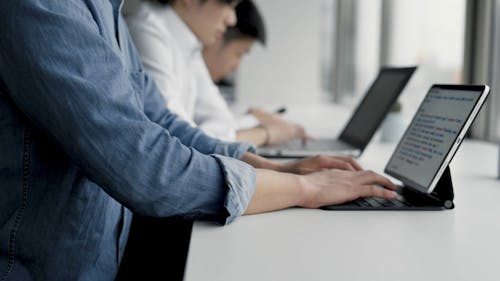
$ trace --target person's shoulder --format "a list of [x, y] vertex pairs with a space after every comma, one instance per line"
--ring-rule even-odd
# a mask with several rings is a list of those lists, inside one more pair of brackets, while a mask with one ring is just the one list
[[171, 8], [167, 5], [163, 5], [150, 1], [138, 1], [140, 2], [130, 6], [123, 7], [122, 13], [127, 22], [133, 22], [134, 24], [153, 25], [159, 25], [163, 20], [168, 13], [168, 10]]
[[123, 15], [129, 29], [134, 37], [139, 36], [148, 36], [152, 35], [158, 38], [166, 39], [172, 36], [168, 27], [165, 23], [170, 9], [168, 5], [163, 5], [150, 1], [141, 1], [133, 7], [128, 8], [128, 10], [123, 12]]

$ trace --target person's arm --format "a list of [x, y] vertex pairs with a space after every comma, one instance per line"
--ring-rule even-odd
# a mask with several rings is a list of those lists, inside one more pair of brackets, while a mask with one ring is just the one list
[[[263, 170], [257, 169], [257, 185], [256, 190], [245, 212], [246, 215], [267, 212], [291, 207], [316, 208], [327, 205], [344, 203], [362, 197], [371, 197], [394, 198], [398, 195], [393, 191], [396, 187], [388, 179], [370, 171], [358, 171], [326, 170], [306, 175], [285, 174], [268, 170]], [[390, 189], [383, 188], [384, 186]]]
[[[255, 172], [253, 168], [238, 160], [218, 155], [204, 155], [196, 149], [186, 146], [163, 127], [151, 119], [158, 120], [182, 138], [209, 153], [225, 150], [227, 156], [232, 153], [229, 148], [195, 130], [167, 110], [154, 110], [148, 99], [149, 93], [144, 93], [145, 76], [137, 64], [126, 65], [126, 52], [120, 53], [114, 42], [101, 34], [101, 26], [95, 19], [101, 19], [97, 11], [89, 10], [84, 1], [65, 1], [61, 4], [48, 6], [28, 1], [20, 1], [10, 7], [0, 20], [2, 35], [0, 39], [0, 76], [13, 105], [26, 116], [27, 121], [39, 134], [52, 140], [81, 170], [83, 174], [98, 185], [108, 194], [134, 212], [151, 216], [167, 216], [180, 215], [194, 219], [207, 219], [224, 223], [232, 221], [244, 211], [253, 193], [255, 186]], [[242, 153], [234, 149], [235, 154]]]
[[253, 153], [247, 152], [240, 159], [256, 168], [274, 170], [274, 171], [297, 174], [303, 174], [303, 175], [327, 169], [337, 169], [351, 171], [361, 171], [362, 169], [360, 165], [353, 159], [349, 157], [334, 157], [321, 155], [285, 162], [279, 162], [259, 156]]

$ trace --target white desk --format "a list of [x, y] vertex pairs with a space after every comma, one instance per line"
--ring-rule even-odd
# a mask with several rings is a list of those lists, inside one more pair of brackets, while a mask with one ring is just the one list
[[[496, 179], [497, 159], [498, 151], [496, 146], [486, 143], [469, 141], [462, 145], [451, 165], [452, 179], [454, 183], [456, 208], [452, 210], [419, 212], [413, 211], [329, 211], [294, 208], [272, 213], [245, 216], [230, 225], [222, 227], [200, 222], [194, 224], [185, 276], [185, 281], [253, 280], [284, 280], [288, 281], [343, 280], [500, 280], [500, 181]], [[364, 167], [381, 172], [395, 145], [389, 145], [372, 142], [360, 160]]]

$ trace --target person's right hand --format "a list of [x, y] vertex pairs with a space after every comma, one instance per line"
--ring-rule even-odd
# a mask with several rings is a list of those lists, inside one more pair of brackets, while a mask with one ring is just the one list
[[397, 194], [394, 190], [397, 188], [389, 179], [372, 171], [350, 171], [333, 169], [322, 171], [301, 176], [304, 193], [303, 200], [299, 207], [312, 208], [318, 208], [327, 205], [341, 204], [362, 197], [380, 197], [390, 199], [396, 198]]

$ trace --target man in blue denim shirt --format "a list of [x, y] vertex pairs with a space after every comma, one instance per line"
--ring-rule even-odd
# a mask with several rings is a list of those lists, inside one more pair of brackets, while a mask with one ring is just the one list
[[[169, 112], [150, 78], [144, 74], [120, 14], [121, 0], [1, 0], [0, 6], [0, 280], [113, 280], [117, 272], [129, 231], [131, 212], [156, 217], [180, 216], [190, 219], [203, 219], [225, 224], [242, 215], [269, 211], [294, 206], [314, 208], [326, 204], [339, 203], [362, 196], [395, 197], [394, 192], [373, 186], [377, 184], [395, 188], [388, 180], [374, 173], [362, 171], [352, 159], [317, 157], [278, 165], [249, 152], [250, 146], [242, 143], [224, 143], [206, 136]], [[345, 170], [324, 170], [324, 168], [341, 168]], [[304, 173], [300, 175], [282, 172]]]

